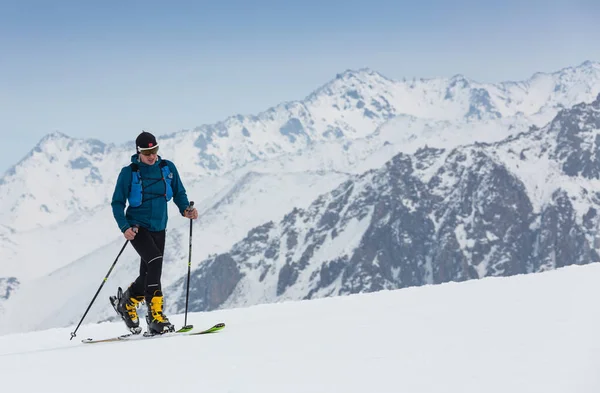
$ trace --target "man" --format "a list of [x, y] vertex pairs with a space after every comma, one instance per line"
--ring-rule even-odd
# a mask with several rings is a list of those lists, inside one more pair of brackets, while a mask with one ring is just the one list
[[[167, 202], [172, 199], [183, 216], [190, 219], [197, 219], [198, 211], [189, 205], [187, 194], [174, 164], [158, 156], [159, 145], [152, 134], [144, 131], [136, 139], [137, 153], [131, 157], [131, 164], [121, 169], [114, 191], [111, 204], [114, 217], [125, 238], [129, 240], [141, 258], [139, 275], [123, 294], [120, 287], [118, 297], [111, 297], [111, 302], [130, 330], [137, 335], [141, 332], [137, 309], [144, 301], [148, 308], [147, 321], [149, 334], [160, 334], [175, 329], [163, 312], [163, 295], [160, 282], [165, 244], [165, 232], [167, 224]], [[129, 206], [125, 210], [127, 201]]]

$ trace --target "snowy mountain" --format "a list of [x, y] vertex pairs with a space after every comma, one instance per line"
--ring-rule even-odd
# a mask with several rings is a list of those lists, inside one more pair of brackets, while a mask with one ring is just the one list
[[[381, 169], [369, 171], [345, 182], [330, 193], [322, 195], [306, 209], [294, 209], [278, 222], [269, 222], [254, 229], [228, 252], [207, 259], [192, 274], [191, 308], [196, 311], [243, 306], [291, 299], [296, 300], [474, 279], [491, 276], [506, 276], [544, 271], [572, 264], [586, 264], [600, 261], [597, 248], [600, 202], [600, 160], [595, 159], [600, 147], [600, 94], [594, 102], [563, 110], [546, 127], [529, 131], [492, 144], [478, 143], [449, 150], [425, 148], [412, 155], [399, 153]], [[183, 277], [170, 291], [180, 290], [185, 286]], [[180, 297], [173, 311], [182, 311], [184, 298]]]
[[[543, 126], [562, 108], [568, 108], [580, 102], [591, 102], [600, 91], [600, 63], [586, 62], [579, 66], [564, 69], [551, 74], [537, 73], [527, 81], [496, 84], [482, 84], [461, 76], [400, 82], [391, 80], [371, 70], [347, 71], [314, 92], [304, 100], [281, 104], [255, 116], [234, 116], [216, 124], [201, 126], [192, 131], [183, 131], [160, 138], [162, 154], [179, 164], [184, 175], [195, 178], [207, 175], [221, 175], [251, 163], [301, 153], [307, 148], [326, 142], [337, 141], [349, 142], [367, 137], [387, 121], [399, 115], [407, 115], [426, 120], [459, 123], [458, 129], [465, 123], [511, 122], [510, 118], [516, 117], [522, 126]], [[116, 146], [93, 140], [76, 140], [59, 133], [53, 133], [44, 138], [27, 157], [8, 171], [0, 180], [0, 204], [6, 207], [0, 213], [0, 223], [19, 232], [59, 223], [74, 215], [86, 214], [91, 209], [106, 204], [116, 175], [120, 167], [126, 164], [134, 150], [133, 144]], [[416, 130], [412, 139], [418, 139], [420, 132]], [[497, 137], [503, 138], [510, 134], [509, 130]], [[478, 140], [490, 136], [472, 135]]]
[[[193, 261], [196, 282], [194, 300], [196, 309], [205, 309], [385, 288], [511, 273], [511, 269], [493, 271], [501, 262], [478, 261], [478, 255], [496, 258], [486, 245], [471, 245], [483, 235], [474, 232], [465, 220], [455, 226], [433, 205], [444, 202], [457, 215], [466, 213], [450, 203], [452, 197], [471, 199], [470, 190], [452, 194], [449, 188], [463, 185], [464, 179], [446, 186], [430, 184], [437, 170], [447, 171], [435, 177], [450, 182], [452, 172], [468, 173], [455, 147], [479, 141], [491, 144], [471, 146], [462, 153], [486, 170], [495, 167], [494, 145], [511, 135], [531, 145], [538, 141], [520, 138], [544, 127], [560, 110], [582, 102], [591, 102], [600, 91], [600, 64], [588, 62], [549, 74], [536, 74], [527, 81], [485, 85], [462, 77], [394, 82], [371, 70], [346, 71], [301, 101], [284, 103], [254, 116], [233, 116], [222, 122], [160, 137], [161, 155], [175, 162], [202, 216], [194, 228]], [[2, 277], [16, 277], [21, 284], [5, 304], [11, 325], [0, 326], [0, 331], [28, 330], [76, 322], [94, 292], [91, 288], [104, 274], [124, 241], [117, 230], [108, 204], [119, 169], [128, 162], [134, 145], [115, 146], [92, 140], [76, 140], [56, 132], [45, 137], [35, 149], [0, 179], [0, 225]], [[170, 287], [173, 309], [180, 309], [182, 263], [187, 260], [188, 223], [172, 209], [163, 284]], [[449, 244], [436, 246], [438, 260], [453, 256], [448, 268], [434, 268], [434, 256], [409, 244], [395, 245], [391, 239], [379, 241], [380, 233], [370, 226], [376, 217], [384, 233], [389, 222], [411, 219], [419, 223], [431, 221], [433, 228], [401, 228], [407, 238], [435, 243], [448, 236]], [[400, 249], [415, 259], [410, 269], [398, 270], [396, 266], [365, 268], [373, 258], [373, 251], [354, 252], [367, 232], [372, 238], [367, 247]], [[137, 268], [136, 254], [126, 251], [105, 290], [113, 292], [117, 285], [126, 286]], [[56, 309], [46, 308], [37, 315], [24, 315], [19, 311], [49, 291], [53, 293]], [[521, 181], [526, 189], [536, 165], [526, 166], [530, 172], [516, 176], [510, 160], [497, 165], [508, 172], [505, 181], [512, 186]], [[106, 304], [93, 309], [90, 318], [101, 320], [115, 317]], [[531, 205], [545, 204], [547, 193], [540, 196], [527, 190]], [[457, 264], [474, 256], [478, 263], [455, 272]], [[394, 198], [398, 195], [419, 202], [410, 208]], [[391, 264], [389, 253], [377, 255], [377, 264]], [[491, 181], [492, 175], [478, 174], [473, 181]], [[385, 217], [386, 202], [396, 210]], [[497, 257], [511, 255], [509, 250], [497, 250]], [[277, 233], [281, 234], [286, 243], [276, 244]], [[530, 214], [539, 218], [539, 209]], [[223, 277], [221, 285], [214, 277]]]

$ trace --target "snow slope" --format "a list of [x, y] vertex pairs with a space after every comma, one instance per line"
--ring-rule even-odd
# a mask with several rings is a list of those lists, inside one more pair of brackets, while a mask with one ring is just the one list
[[[76, 340], [69, 340], [73, 327], [0, 337], [0, 370], [3, 392], [93, 393], [145, 391], [202, 392], [320, 393], [344, 392], [349, 393], [439, 393], [443, 392], [482, 393], [530, 392], [535, 393], [597, 393], [600, 389], [600, 340], [597, 334], [600, 321], [596, 301], [600, 296], [600, 264], [573, 266], [543, 273], [472, 281], [307, 301], [282, 303], [188, 315], [188, 320], [199, 326], [209, 326], [218, 321], [227, 322], [227, 329], [215, 335], [97, 344], [82, 344], [77, 340], [89, 337], [107, 337], [124, 332], [121, 323], [82, 324]], [[183, 315], [170, 317], [178, 326], [183, 323]]]

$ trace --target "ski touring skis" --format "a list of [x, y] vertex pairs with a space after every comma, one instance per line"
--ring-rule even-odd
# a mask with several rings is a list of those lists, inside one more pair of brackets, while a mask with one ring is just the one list
[[219, 323], [207, 329], [201, 330], [193, 328], [193, 325], [186, 326], [178, 331], [152, 335], [146, 332], [143, 334], [127, 334], [115, 337], [100, 339], [96, 339], [88, 338], [81, 341], [84, 343], [96, 343], [107, 342], [128, 341], [144, 339], [149, 339], [170, 337], [179, 336], [186, 336], [201, 335], [215, 333], [225, 328], [225, 323]]

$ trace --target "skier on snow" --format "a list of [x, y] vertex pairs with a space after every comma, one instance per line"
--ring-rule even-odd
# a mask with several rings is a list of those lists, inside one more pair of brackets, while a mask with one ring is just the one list
[[[131, 157], [131, 164], [122, 168], [115, 187], [111, 204], [114, 217], [125, 238], [129, 240], [141, 258], [139, 275], [120, 298], [111, 297], [113, 305], [130, 330], [135, 333], [141, 333], [137, 309], [145, 300], [148, 310], [147, 318], [148, 330], [153, 335], [175, 330], [163, 312], [163, 295], [160, 282], [165, 244], [165, 231], [167, 224], [167, 202], [172, 199], [183, 216], [190, 219], [198, 219], [198, 211], [189, 205], [188, 197], [177, 170], [173, 163], [157, 155], [159, 146], [153, 134], [143, 131], [136, 139], [137, 153]], [[126, 201], [129, 205], [126, 210]]]

